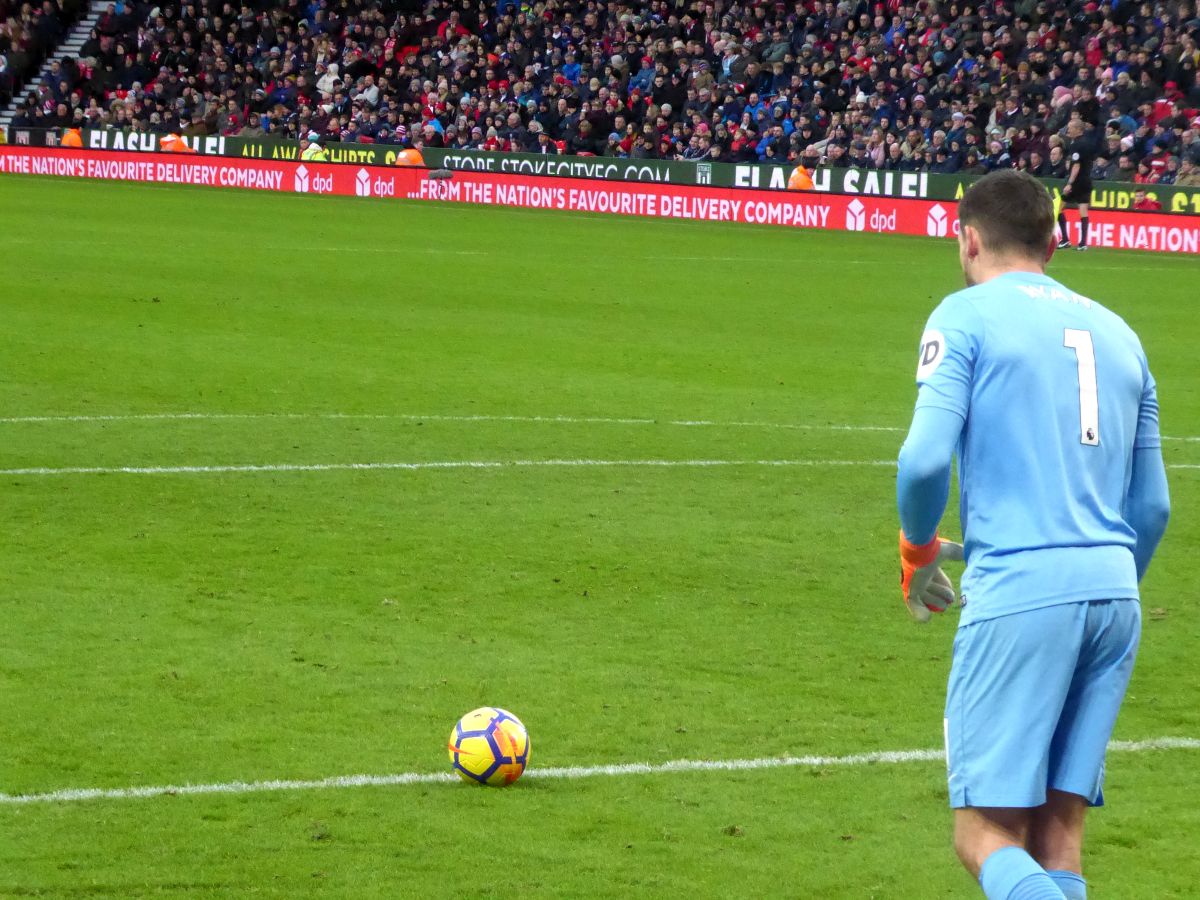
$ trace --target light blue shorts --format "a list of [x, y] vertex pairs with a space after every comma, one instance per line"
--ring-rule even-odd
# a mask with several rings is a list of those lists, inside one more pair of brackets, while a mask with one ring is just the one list
[[1102, 788], [1106, 748], [1133, 669], [1141, 630], [1141, 606], [1135, 599], [1067, 603], [977, 622], [960, 627], [956, 635], [945, 712], [945, 734], [951, 807], [1033, 808], [1045, 803], [1048, 788], [1080, 795], [1094, 806], [1103, 805]]

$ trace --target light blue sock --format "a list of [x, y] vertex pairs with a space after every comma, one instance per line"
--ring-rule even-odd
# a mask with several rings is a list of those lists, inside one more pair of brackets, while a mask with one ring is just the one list
[[1086, 881], [1081, 875], [1065, 870], [1048, 870], [1048, 874], [1068, 900], [1086, 900], [1087, 896]]
[[1064, 894], [1041, 866], [1022, 848], [1010, 846], [994, 852], [985, 860], [980, 873], [980, 883], [988, 900], [1067, 900]]

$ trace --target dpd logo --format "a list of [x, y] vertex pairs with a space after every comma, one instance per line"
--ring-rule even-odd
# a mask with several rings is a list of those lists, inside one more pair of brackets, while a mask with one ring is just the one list
[[945, 209], [939, 204], [935, 204], [928, 210], [927, 221], [927, 235], [937, 237], [943, 237], [947, 236], [948, 230], [948, 217]]
[[333, 192], [333, 175], [322, 177], [319, 173], [310, 178], [310, 173], [304, 165], [300, 165], [295, 171], [294, 180], [294, 191], [302, 193], [313, 192], [318, 194], [329, 193]]
[[870, 216], [869, 223], [871, 230], [878, 233], [887, 232], [894, 232], [896, 228], [897, 218], [897, 213], [894, 207], [890, 215], [878, 210], [874, 211]]
[[855, 198], [848, 204], [846, 212], [846, 229], [849, 231], [861, 231], [865, 229], [866, 224], [865, 207], [861, 200]]
[[917, 372], [917, 379], [921, 380], [929, 377], [938, 367], [944, 358], [946, 349], [945, 337], [939, 330], [929, 329], [924, 332], [921, 339]]
[[361, 167], [356, 174], [355, 183], [355, 194], [360, 197], [395, 197], [395, 178], [379, 176], [372, 181], [369, 170]]

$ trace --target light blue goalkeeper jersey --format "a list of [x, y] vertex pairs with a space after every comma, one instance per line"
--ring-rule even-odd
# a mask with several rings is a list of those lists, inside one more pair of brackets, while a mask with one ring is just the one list
[[962, 623], [1068, 602], [1139, 597], [1134, 558], [1135, 532], [1122, 513], [1131, 478], [1133, 450], [1160, 446], [1155, 385], [1137, 336], [1117, 315], [1040, 273], [1009, 273], [947, 297], [929, 318], [919, 355], [917, 407], [938, 407], [959, 413], [965, 420], [957, 452], [967, 569], [960, 587], [964, 603]]

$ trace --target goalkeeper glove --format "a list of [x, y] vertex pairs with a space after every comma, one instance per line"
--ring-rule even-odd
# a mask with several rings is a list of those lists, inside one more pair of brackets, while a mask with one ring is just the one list
[[917, 621], [923, 623], [929, 620], [932, 612], [942, 612], [955, 601], [955, 592], [949, 577], [941, 570], [939, 563], [946, 560], [963, 560], [963, 549], [961, 544], [943, 540], [936, 536], [929, 543], [918, 546], [908, 541], [901, 529], [899, 537], [901, 564], [901, 587], [904, 600], [910, 612]]

